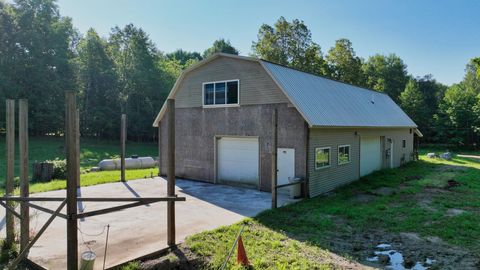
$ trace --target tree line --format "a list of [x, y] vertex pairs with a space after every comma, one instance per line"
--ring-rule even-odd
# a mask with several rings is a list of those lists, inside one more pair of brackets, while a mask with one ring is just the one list
[[[62, 134], [64, 127], [64, 91], [73, 90], [77, 92], [82, 136], [105, 138], [115, 138], [119, 136], [120, 115], [125, 112], [128, 116], [128, 133], [130, 139], [141, 140], [151, 140], [156, 133], [152, 126], [152, 122], [161, 107], [180, 72], [190, 65], [218, 51], [222, 51], [238, 54], [228, 41], [222, 39], [215, 41], [212, 47], [207, 49], [203, 54], [179, 50], [167, 54], [160, 51], [143, 30], [130, 24], [122, 28], [113, 27], [108, 37], [101, 37], [94, 29], [90, 29], [83, 35], [74, 28], [70, 18], [62, 16], [54, 0], [17, 0], [11, 4], [0, 1], [0, 99], [11, 98], [15, 99], [24, 98], [29, 99], [29, 126], [31, 135]], [[0, 113], [0, 121], [4, 127], [5, 113]], [[0, 111], [5, 112], [5, 103], [0, 101]]]
[[252, 54], [257, 57], [294, 68], [336, 80], [386, 93], [415, 121], [425, 136], [422, 141], [432, 143], [453, 144], [459, 146], [476, 146], [479, 140], [480, 124], [480, 58], [474, 58], [467, 64], [463, 80], [456, 84], [449, 86], [439, 83], [430, 74], [420, 77], [416, 77], [408, 73], [407, 66], [401, 58], [394, 54], [375, 54], [365, 59], [357, 56], [350, 40], [346, 39], [339, 39], [327, 53], [323, 54], [319, 45], [312, 40], [311, 33], [303, 21], [295, 19], [290, 22], [281, 16], [274, 25], [263, 24], [259, 29], [257, 40], [252, 43]]
[[[70, 18], [61, 15], [55, 0], [16, 0], [12, 3], [0, 2], [0, 98], [28, 98], [30, 105], [30, 131], [34, 135], [59, 134], [63, 133], [64, 103], [64, 90], [73, 90], [77, 91], [81, 120], [81, 136], [104, 138], [118, 138], [120, 113], [128, 114], [128, 133], [131, 140], [152, 140], [156, 133], [151, 124], [181, 71], [216, 52], [240, 54], [226, 39], [218, 39], [202, 53], [185, 51], [180, 49], [169, 53], [162, 52], [142, 29], [130, 24], [123, 27], [113, 27], [107, 37], [102, 37], [92, 28], [83, 34], [75, 29]], [[289, 22], [281, 16], [274, 25], [264, 24], [260, 26], [256, 41], [252, 42], [251, 56], [348, 83], [384, 92], [403, 107], [425, 134], [425, 140], [430, 142], [463, 144], [470, 145], [477, 142], [480, 129], [480, 58], [475, 58], [467, 65], [465, 78], [457, 84], [449, 86], [439, 83], [430, 75], [415, 77], [408, 73], [407, 66], [400, 57], [394, 54], [385, 55], [377, 54], [364, 59], [356, 55], [351, 42], [347, 39], [340, 39], [324, 54], [319, 45], [312, 40], [311, 32], [303, 22], [296, 19]], [[0, 112], [5, 112], [5, 103], [0, 101]], [[4, 123], [5, 113], [0, 113], [0, 122]]]

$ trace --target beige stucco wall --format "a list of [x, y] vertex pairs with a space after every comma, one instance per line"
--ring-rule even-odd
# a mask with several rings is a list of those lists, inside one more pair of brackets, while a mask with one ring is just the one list
[[[269, 104], [267, 105], [244, 105], [239, 107], [223, 108], [177, 108], [175, 112], [176, 124], [175, 128], [176, 152], [176, 177], [211, 182], [215, 182], [216, 144], [215, 137], [220, 136], [254, 136], [259, 138], [259, 158], [260, 166], [259, 177], [260, 182], [258, 186], [260, 190], [271, 191], [272, 133], [272, 113], [275, 108], [278, 112], [278, 148], [295, 148], [295, 176], [304, 179], [306, 178], [306, 155], [307, 125], [296, 109], [285, 104]], [[167, 116], [160, 123], [160, 171], [162, 175], [166, 173], [167, 159]]]
[[[311, 128], [309, 134], [308, 166], [309, 188], [309, 192], [310, 196], [316, 196], [332, 190], [337, 187], [347, 184], [360, 178], [360, 140], [361, 136], [376, 136], [381, 137], [382, 141], [381, 147], [383, 168], [388, 168], [391, 162], [386, 158], [385, 151], [391, 146], [385, 141], [390, 137], [394, 142], [393, 156], [393, 161], [394, 167], [400, 166], [402, 162], [402, 158], [405, 157], [404, 163], [410, 161], [413, 150], [413, 134], [408, 128], [388, 129], [342, 128], [333, 129], [331, 128]], [[331, 147], [331, 167], [315, 170], [315, 148], [319, 147]], [[338, 145], [351, 145], [351, 162], [347, 164], [338, 165]], [[406, 147], [402, 148], [402, 141], [406, 139]]]

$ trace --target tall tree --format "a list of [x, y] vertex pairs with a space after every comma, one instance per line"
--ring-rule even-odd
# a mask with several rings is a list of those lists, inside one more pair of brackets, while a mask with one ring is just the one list
[[401, 94], [399, 99], [401, 106], [404, 110], [420, 127], [425, 126], [427, 122], [431, 115], [425, 113], [425, 99], [423, 94], [419, 87], [419, 83], [414, 79], [410, 79], [407, 84], [404, 91]]
[[399, 101], [399, 96], [405, 88], [408, 81], [407, 67], [402, 60], [394, 54], [391, 54], [387, 56], [378, 54], [369, 57], [362, 67], [364, 75], [365, 73], [366, 86], [372, 89], [388, 94], [394, 101]]
[[477, 103], [477, 93], [472, 89], [467, 87], [463, 81], [462, 83], [456, 84], [450, 87], [446, 90], [445, 95], [440, 105], [440, 114], [438, 118], [441, 122], [441, 126], [444, 130], [444, 134], [450, 142], [456, 143], [462, 145], [474, 143], [474, 128], [478, 118], [473, 109]]
[[239, 51], [231, 45], [230, 41], [222, 38], [217, 40], [216, 39], [211, 47], [205, 50], [203, 54], [203, 58], [206, 58], [215, 53], [225, 53], [237, 55], [239, 54]]
[[81, 106], [82, 134], [87, 136], [118, 137], [119, 121], [114, 121], [119, 119], [120, 115], [119, 94], [117, 80], [118, 79], [113, 61], [107, 52], [107, 42], [101, 39], [93, 29], [89, 29], [85, 37], [79, 43], [77, 48], [78, 56], [76, 60], [78, 72], [77, 80], [81, 101]]
[[194, 62], [197, 62], [203, 59], [202, 55], [200, 53], [196, 52], [190, 52], [180, 49], [177, 50], [171, 53], [166, 54], [166, 58], [170, 60], [177, 60], [181, 65], [186, 66]]
[[146, 33], [141, 29], [130, 24], [121, 29], [118, 26], [113, 29], [109, 39], [110, 49], [112, 53], [119, 79], [120, 98], [122, 107], [122, 112], [128, 113], [129, 125], [129, 134], [133, 137], [139, 139], [149, 138], [155, 132], [151, 127], [151, 123], [170, 89], [161, 83], [162, 75], [158, 63], [159, 54]]
[[352, 84], [361, 86], [365, 85], [364, 80], [362, 69], [362, 59], [356, 55], [351, 42], [347, 39], [340, 39], [335, 42], [335, 46], [330, 49], [327, 55], [326, 60], [331, 72], [331, 77], [340, 81]]
[[[17, 32], [16, 25], [14, 21], [14, 11], [11, 5], [5, 3], [0, 0], [0, 100], [2, 101], [6, 98], [15, 98], [19, 90], [15, 78], [15, 71], [18, 64], [16, 61], [16, 56], [20, 53], [15, 45], [16, 42], [15, 37], [15, 33]], [[0, 124], [1, 122], [0, 129], [2, 128], [5, 121], [5, 102], [0, 102]]]
[[474, 58], [470, 60], [466, 67], [466, 72], [463, 81], [466, 87], [471, 90], [476, 92], [480, 92], [480, 57], [478, 58]]
[[3, 3], [1, 13], [5, 14], [5, 11], [12, 16], [13, 20], [3, 20], [7, 23], [1, 27], [6, 27], [10, 38], [7, 46], [15, 46], [14, 51], [10, 51], [7, 57], [12, 61], [9, 66], [8, 80], [0, 82], [1, 88], [7, 89], [9, 97], [16, 98], [29, 98], [31, 134], [42, 134], [56, 132], [63, 128], [63, 91], [75, 89], [74, 71], [71, 62], [74, 56], [73, 49], [78, 37], [72, 26], [70, 18], [60, 16], [58, 8], [53, 0], [17, 0], [12, 5]]
[[311, 37], [311, 33], [303, 21], [295, 19], [291, 22], [286, 21], [285, 17], [280, 17], [273, 27], [267, 24], [263, 24], [260, 28], [257, 37], [257, 41], [252, 43], [252, 50], [254, 56], [276, 63], [319, 75], [325, 75], [329, 73], [321, 52], [320, 46], [312, 41]]

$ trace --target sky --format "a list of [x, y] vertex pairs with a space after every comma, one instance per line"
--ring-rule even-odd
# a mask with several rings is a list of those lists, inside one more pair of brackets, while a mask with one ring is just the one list
[[112, 27], [132, 23], [146, 31], [161, 51], [170, 52], [179, 49], [202, 52], [212, 45], [213, 41], [219, 38], [227, 39], [244, 55], [251, 53], [252, 41], [256, 40], [259, 27], [264, 23], [273, 25], [281, 15], [288, 20], [296, 19], [303, 20], [311, 31], [313, 41], [320, 45], [324, 54], [334, 45], [335, 39], [346, 38], [351, 40], [358, 56], [366, 58], [377, 53], [383, 54], [396, 53], [407, 64], [409, 73], [415, 76], [433, 75], [438, 81], [449, 85], [461, 81], [464, 75], [465, 66], [470, 59], [480, 55], [480, 1], [473, 0], [451, 1], [404, 0], [400, 1], [386, 0], [334, 0], [330, 1], [298, 0], [293, 1], [277, 0], [189, 0], [81, 0], [58, 0], [61, 15], [71, 17], [76, 28], [83, 34], [92, 26], [102, 37], [107, 37]]

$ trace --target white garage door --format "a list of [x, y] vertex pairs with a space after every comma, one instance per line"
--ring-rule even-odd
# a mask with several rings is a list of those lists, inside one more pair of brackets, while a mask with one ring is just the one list
[[258, 138], [245, 138], [223, 137], [218, 140], [217, 148], [218, 147], [217, 153], [218, 175], [217, 177], [219, 181], [236, 182], [240, 184], [253, 185], [257, 186], [259, 179], [259, 147]]
[[360, 154], [360, 176], [363, 176], [369, 174], [374, 171], [381, 169], [381, 144], [380, 137], [361, 137]]

